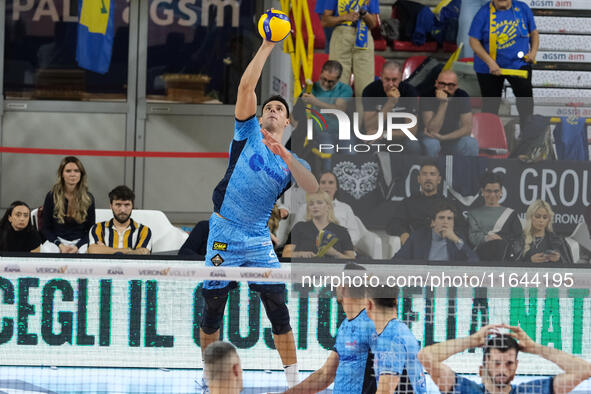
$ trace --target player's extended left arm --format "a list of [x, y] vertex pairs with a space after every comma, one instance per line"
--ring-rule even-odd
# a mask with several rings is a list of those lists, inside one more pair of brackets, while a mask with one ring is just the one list
[[520, 349], [524, 352], [538, 355], [558, 365], [564, 372], [554, 377], [553, 382], [554, 393], [559, 394], [565, 394], [570, 392], [580, 383], [591, 376], [591, 364], [580, 358], [557, 349], [536, 343], [526, 334], [524, 330], [517, 326], [502, 325], [502, 327], [511, 329], [510, 335], [518, 341]]
[[553, 388], [555, 394], [569, 393], [581, 382], [591, 377], [591, 364], [583, 359], [554, 348], [541, 345], [536, 343], [530, 353], [536, 354], [558, 365], [564, 372], [554, 377], [553, 382]]
[[293, 177], [296, 181], [298, 185], [308, 193], [315, 193], [318, 189], [319, 185], [315, 177], [310, 170], [305, 167], [289, 152], [287, 152], [286, 157], [282, 157], [286, 163]]

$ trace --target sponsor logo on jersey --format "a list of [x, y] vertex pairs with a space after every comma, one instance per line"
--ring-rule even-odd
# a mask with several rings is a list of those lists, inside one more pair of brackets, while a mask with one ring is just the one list
[[213, 266], [218, 266], [222, 264], [224, 261], [224, 259], [219, 255], [221, 254], [216, 254], [215, 256], [211, 258], [211, 262], [215, 265]]
[[213, 250], [222, 251], [226, 251], [227, 249], [228, 244], [223, 242], [214, 241], [213, 244]]

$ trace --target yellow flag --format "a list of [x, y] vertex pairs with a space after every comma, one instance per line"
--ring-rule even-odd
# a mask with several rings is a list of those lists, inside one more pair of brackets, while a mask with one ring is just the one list
[[86, 26], [90, 33], [94, 33], [105, 34], [108, 26], [111, 0], [82, 0], [82, 8], [80, 12], [80, 24]]
[[453, 63], [457, 61], [459, 57], [459, 55], [463, 47], [463, 43], [460, 43], [456, 50], [450, 57], [447, 61], [442, 70], [443, 71], [449, 70], [453, 68]]

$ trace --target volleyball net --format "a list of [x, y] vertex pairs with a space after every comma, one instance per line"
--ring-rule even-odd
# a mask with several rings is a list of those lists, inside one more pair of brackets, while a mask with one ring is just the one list
[[[311, 371], [321, 367], [334, 347], [337, 330], [345, 315], [335, 296], [335, 289], [347, 283], [343, 263], [283, 263], [281, 269], [206, 267], [200, 262], [172, 260], [0, 257], [0, 316], [2, 323], [0, 334], [0, 389], [15, 387], [40, 387], [50, 392], [129, 392], [130, 387], [145, 387], [138, 392], [196, 392], [202, 372], [199, 327], [203, 305], [201, 290], [203, 280], [236, 280], [238, 287], [230, 292], [220, 333], [221, 338], [237, 347], [245, 375], [245, 385], [258, 392], [283, 390], [285, 385], [281, 361], [275, 349], [271, 328], [258, 293], [249, 290], [248, 281], [287, 283], [287, 297], [300, 370]], [[504, 323], [521, 327], [535, 342], [559, 349], [591, 362], [591, 300], [589, 292], [590, 268], [554, 268], [535, 271], [530, 268], [475, 267], [390, 264], [365, 264], [368, 281], [376, 277], [380, 286], [399, 286], [398, 318], [409, 326], [422, 348], [439, 342], [470, 335], [488, 323]], [[517, 375], [521, 378], [556, 375], [562, 371], [557, 365], [539, 356], [521, 352]], [[469, 349], [449, 358], [445, 363], [459, 374], [477, 375], [482, 361], [482, 349]], [[350, 286], [370, 286], [374, 284], [349, 282]], [[128, 368], [136, 371], [122, 380]], [[430, 392], [439, 392], [429, 381]]]

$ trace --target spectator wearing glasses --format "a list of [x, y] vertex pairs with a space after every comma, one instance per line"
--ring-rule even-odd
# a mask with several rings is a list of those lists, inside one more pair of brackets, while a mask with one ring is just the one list
[[432, 157], [437, 157], [440, 153], [453, 155], [478, 156], [478, 142], [471, 136], [472, 128], [472, 113], [468, 94], [458, 87], [458, 77], [452, 70], [447, 70], [440, 73], [435, 83], [434, 89], [431, 97], [425, 98], [421, 101], [422, 107], [422, 119], [424, 126], [424, 130], [421, 142], [426, 155]]
[[[311, 93], [303, 93], [300, 98], [305, 104], [310, 105], [316, 110], [327, 109], [334, 109], [342, 111], [346, 111], [349, 99], [353, 96], [353, 91], [350, 86], [340, 81], [343, 70], [342, 66], [338, 61], [332, 60], [328, 60], [322, 67], [319, 80], [314, 83], [312, 87]], [[326, 122], [327, 132], [315, 133], [315, 136], [321, 144], [330, 144], [335, 145], [338, 140], [339, 127], [337, 117], [332, 115], [324, 116]], [[325, 159], [323, 169], [327, 171], [330, 167], [330, 162]]]
[[497, 174], [486, 172], [482, 178], [481, 183], [481, 192], [484, 199], [484, 205], [480, 207], [473, 209], [468, 212], [469, 231], [469, 238], [476, 252], [481, 260], [490, 261], [501, 261], [503, 257], [508, 244], [508, 241], [519, 237], [522, 232], [522, 226], [516, 213], [513, 209], [501, 206], [500, 201], [503, 196], [503, 186], [501, 177]]
[[[396, 112], [411, 113], [417, 115], [419, 91], [410, 84], [402, 80], [402, 65], [394, 61], [386, 61], [383, 65], [380, 78], [367, 85], [363, 91], [364, 127], [366, 135], [375, 135], [380, 128], [380, 117], [385, 123], [389, 113]], [[418, 140], [412, 140], [401, 130], [395, 128], [392, 132], [392, 142], [403, 145], [405, 154], [421, 155], [421, 146]], [[408, 123], [407, 119], [403, 118], [399, 119], [393, 118], [393, 123]], [[417, 135], [418, 129], [416, 125], [408, 129], [413, 135]], [[385, 132], [382, 136], [372, 142], [382, 143], [386, 142], [384, 138]]]

